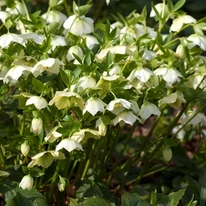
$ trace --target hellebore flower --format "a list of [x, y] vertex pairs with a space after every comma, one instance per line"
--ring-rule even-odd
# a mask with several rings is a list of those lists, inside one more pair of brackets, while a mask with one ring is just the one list
[[78, 16], [74, 14], [67, 19], [66, 20], [63, 25], [63, 26], [66, 30], [67, 28], [69, 32], [77, 36], [83, 36], [84, 34], [88, 34], [93, 32], [94, 30], [93, 20], [90, 18], [83, 16]]
[[42, 98], [44, 97], [37, 96], [33, 96], [29, 98], [26, 102], [26, 106], [33, 104], [36, 108], [40, 110], [47, 107], [47, 103], [46, 99]]
[[81, 64], [76, 59], [74, 55], [74, 54], [80, 58], [78, 59], [81, 59], [82, 60], [84, 56], [84, 55], [81, 48], [79, 46], [75, 45], [75, 46], [70, 47], [67, 53], [66, 57], [68, 62], [72, 61], [70, 60], [75, 60], [74, 63], [75, 64]]
[[94, 88], [96, 85], [96, 80], [91, 76], [84, 76], [78, 80], [75, 87], [76, 87], [79, 92], [81, 92], [89, 88]]
[[19, 187], [20, 187], [25, 190], [26, 189], [31, 190], [33, 186], [34, 181], [32, 176], [30, 175], [25, 175], [22, 179], [19, 185]]
[[170, 28], [170, 31], [179, 32], [183, 26], [185, 24], [196, 23], [196, 18], [195, 20], [192, 16], [188, 15], [182, 15], [173, 20], [173, 22]]
[[31, 132], [32, 132], [36, 135], [38, 135], [42, 133], [43, 129], [43, 122], [41, 118], [33, 118], [31, 124], [31, 130], [30, 128]]
[[45, 71], [49, 72], [47, 73], [57, 74], [59, 73], [59, 69], [62, 64], [63, 66], [63, 63], [57, 59], [53, 58], [49, 58], [47, 59], [39, 61], [37, 64], [35, 64], [31, 71], [35, 77], [37, 77], [43, 73]]
[[0, 38], [0, 47], [5, 48], [9, 46], [12, 42], [18, 43], [22, 45], [25, 45], [23, 44], [24, 40], [21, 36], [14, 33], [5, 33], [7, 34], [3, 34]]
[[62, 136], [62, 134], [56, 131], [60, 126], [57, 126], [55, 127], [48, 133], [44, 139], [46, 139], [44, 140], [49, 142], [52, 143], [55, 141], [57, 141], [55, 140]]
[[21, 153], [25, 156], [27, 156], [30, 150], [30, 146], [26, 140], [23, 144], [22, 142], [20, 149], [21, 149]]
[[193, 34], [191, 35], [186, 39], [192, 42], [192, 44], [199, 46], [199, 47], [205, 51], [206, 51], [206, 36], [195, 34]]
[[114, 126], [118, 123], [125, 122], [123, 123], [130, 124], [132, 126], [137, 119], [138, 119], [132, 112], [128, 111], [124, 111], [120, 113], [114, 118], [116, 119], [113, 119], [113, 122]]
[[65, 159], [66, 158], [63, 153], [57, 151], [51, 150], [53, 151], [46, 151], [39, 153], [36, 155], [32, 157], [32, 161], [28, 164], [29, 169], [30, 168], [36, 165], [40, 166], [44, 168], [48, 168], [52, 163], [53, 161], [58, 159], [59, 160]]
[[84, 113], [88, 112], [94, 116], [96, 113], [100, 111], [100, 112], [104, 113], [105, 109], [106, 108], [104, 108], [106, 104], [101, 100], [99, 98], [91, 97], [92, 98], [88, 99], [83, 110], [83, 114], [86, 114]]
[[[162, 17], [162, 18], [167, 16], [169, 12], [168, 9], [167, 5], [164, 3], [159, 3], [155, 5], [155, 9], [157, 10], [159, 16]], [[155, 10], [152, 8], [150, 15], [150, 17], [154, 17], [157, 16]]]
[[82, 145], [78, 142], [72, 139], [63, 139], [56, 147], [56, 151], [58, 151], [62, 149], [63, 148], [67, 150], [69, 152], [70, 152], [76, 149], [77, 150], [83, 150]]
[[139, 116], [144, 120], [148, 119], [151, 115], [155, 115], [159, 116], [161, 113], [159, 109], [158, 110], [157, 106], [152, 103], [148, 102], [144, 103], [141, 107], [139, 112]]
[[60, 110], [66, 108], [68, 108], [72, 106], [77, 104], [81, 110], [83, 109], [84, 105], [84, 104], [83, 100], [81, 96], [74, 92], [61, 91], [57, 91], [55, 94], [54, 98], [49, 102], [49, 106], [50, 105], [56, 104], [54, 105]]
[[128, 101], [124, 99], [119, 98], [119, 99], [112, 100], [107, 106], [106, 109], [117, 115], [118, 114], [124, 110], [127, 109], [127, 110], [131, 108], [132, 103], [131, 103]]

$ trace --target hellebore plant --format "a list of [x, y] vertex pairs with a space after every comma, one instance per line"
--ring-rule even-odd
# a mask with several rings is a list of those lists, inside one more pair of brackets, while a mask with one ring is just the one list
[[[65, 199], [74, 205], [92, 205], [88, 196], [79, 195], [78, 185], [85, 180], [103, 181], [111, 186], [116, 181], [115, 191], [123, 192], [126, 187], [140, 184], [144, 178], [163, 170], [173, 158], [172, 148], [185, 139], [177, 136], [192, 130], [196, 133], [201, 133], [206, 126], [206, 118], [203, 110], [205, 106], [206, 68], [206, 57], [202, 54], [206, 50], [205, 19], [198, 21], [180, 10], [185, 1], [181, 0], [174, 5], [170, 0], [153, 6], [150, 16], [156, 24], [153, 29], [146, 24], [147, 14], [145, 8], [141, 14], [134, 12], [127, 17], [119, 15], [114, 23], [99, 23], [86, 16], [92, 5], [77, 6], [75, 2], [69, 16], [63, 11], [67, 1], [50, 0], [47, 13], [42, 14], [38, 12], [31, 14], [27, 11], [25, 3], [5, 1], [6, 5], [1, 7], [2, 17], [0, 44], [0, 79], [1, 89], [0, 114], [3, 120], [0, 121], [1, 134], [0, 151], [0, 190], [7, 204], [22, 199], [29, 201], [28, 205], [36, 205], [29, 199], [34, 198], [42, 206], [49, 204], [63, 205]], [[155, 200], [154, 195], [158, 195], [153, 191], [152, 195], [146, 194], [142, 203], [156, 202], [161, 205], [161, 198]], [[149, 122], [149, 127], [147, 133], [135, 134], [137, 128], [146, 126]], [[168, 204], [174, 201], [178, 203], [185, 191], [181, 190], [180, 199], [173, 200], [171, 192]], [[193, 28], [190, 36], [184, 36], [184, 32], [188, 27]], [[118, 200], [105, 198], [114, 205], [119, 205]], [[135, 177], [129, 175], [133, 167], [137, 168]], [[104, 197], [97, 194], [99, 206]], [[155, 167], [154, 162], [163, 162]], [[190, 199], [192, 206], [196, 202]], [[75, 199], [75, 188], [77, 188], [77, 194]], [[68, 195], [64, 198], [63, 191]]]

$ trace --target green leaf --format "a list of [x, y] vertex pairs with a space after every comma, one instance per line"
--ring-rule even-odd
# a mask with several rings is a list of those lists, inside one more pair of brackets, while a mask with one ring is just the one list
[[66, 85], [69, 89], [71, 80], [70, 71], [67, 70], [68, 74], [64, 71], [61, 69], [60, 70], [60, 76], [65, 85]]
[[141, 198], [138, 194], [134, 193], [126, 193], [122, 195], [121, 200], [121, 206], [151, 206], [151, 204], [150, 203], [146, 201], [141, 199]]
[[90, 198], [86, 199], [83, 203], [83, 206], [111, 206], [111, 204], [105, 200], [104, 199], [96, 198]]
[[7, 177], [11, 174], [8, 172], [0, 170], [0, 176], [1, 178], [4, 177], [2, 178]]
[[204, 180], [200, 182], [203, 183], [201, 185], [200, 200], [200, 206], [205, 206], [206, 204], [206, 171], [204, 171], [203, 179]]
[[170, 193], [167, 197], [162, 198], [159, 203], [160, 206], [177, 206], [179, 202], [183, 196], [186, 190], [187, 189], [183, 189], [179, 190], [180, 191]]
[[33, 89], [36, 91], [34, 92], [41, 93], [43, 92], [45, 88], [44, 84], [40, 81], [34, 78], [32, 78], [32, 81]]
[[172, 10], [177, 11], [178, 10], [185, 4], [186, 0], [180, 0], [174, 5], [174, 9]]
[[13, 0], [5, 0], [7, 7], [11, 8], [15, 6], [15, 1]]

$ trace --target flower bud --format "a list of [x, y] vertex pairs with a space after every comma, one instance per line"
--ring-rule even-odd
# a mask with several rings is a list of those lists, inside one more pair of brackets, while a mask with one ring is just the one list
[[25, 156], [27, 156], [30, 150], [30, 146], [26, 140], [22, 145], [21, 143], [21, 153]]
[[33, 177], [29, 175], [25, 175], [22, 179], [19, 185], [19, 187], [23, 188], [21, 189], [26, 189], [31, 190], [33, 186], [33, 181], [34, 183]]
[[38, 135], [42, 132], [43, 128], [43, 122], [41, 118], [33, 118], [31, 124], [31, 131], [36, 135]]

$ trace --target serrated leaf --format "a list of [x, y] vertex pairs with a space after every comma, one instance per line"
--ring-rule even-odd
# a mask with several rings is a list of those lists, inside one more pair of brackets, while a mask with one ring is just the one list
[[177, 11], [178, 10], [185, 4], [186, 0], [180, 0], [174, 5], [174, 9], [172, 10]]
[[103, 199], [97, 198], [90, 198], [86, 199], [83, 203], [83, 206], [111, 206], [110, 203]]
[[121, 206], [151, 206], [151, 204], [150, 203], [146, 201], [141, 199], [141, 198], [138, 194], [134, 193], [124, 193], [121, 198]]

